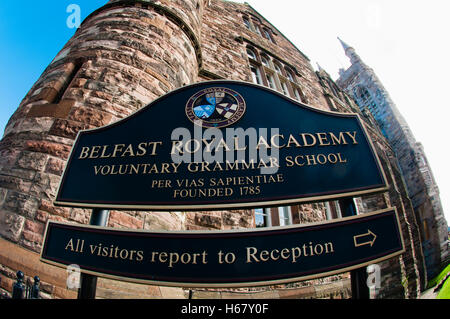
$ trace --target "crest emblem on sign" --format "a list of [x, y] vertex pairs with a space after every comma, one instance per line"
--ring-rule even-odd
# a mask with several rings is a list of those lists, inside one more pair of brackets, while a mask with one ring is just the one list
[[224, 87], [212, 87], [198, 92], [189, 99], [186, 105], [186, 115], [194, 123], [201, 121], [201, 125], [206, 128], [222, 128], [236, 123], [243, 115], [245, 113], [246, 107], [245, 101], [241, 95], [235, 91]]

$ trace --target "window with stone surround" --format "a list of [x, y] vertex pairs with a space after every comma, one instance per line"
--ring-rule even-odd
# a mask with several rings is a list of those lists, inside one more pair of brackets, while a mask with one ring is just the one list
[[301, 102], [307, 103], [296, 77], [295, 73], [291, 67], [283, 64], [282, 62], [265, 52], [262, 52], [254, 47], [249, 45], [246, 49], [248, 59], [253, 83], [265, 86], [280, 92], [287, 96], [288, 96]]
[[84, 62], [84, 60], [82, 59], [78, 59], [73, 62], [69, 63], [67, 70], [64, 75], [63, 79], [61, 81], [62, 84], [58, 91], [58, 93], [55, 97], [53, 101], [50, 101], [54, 104], [58, 104], [63, 98], [65, 94], [70, 87], [73, 81], [76, 77], [82, 66]]
[[264, 208], [256, 208], [255, 211], [255, 227], [258, 228], [266, 227], [270, 227], [272, 223], [271, 222], [271, 218], [270, 209]]
[[244, 25], [245, 25], [247, 29], [251, 30], [251, 26], [250, 21], [247, 17], [243, 17]]
[[292, 225], [292, 217], [291, 208], [289, 207], [280, 207], [278, 208], [279, 220], [279, 225], [282, 226]]
[[275, 43], [274, 39], [273, 38], [271, 30], [265, 27], [263, 27], [263, 36], [267, 39], [273, 43]]
[[276, 226], [285, 226], [293, 224], [292, 212], [291, 207], [287, 206], [282, 207], [272, 208], [258, 208], [254, 209], [255, 223], [255, 227], [258, 228]]
[[258, 18], [254, 16], [247, 15], [243, 15], [242, 18], [244, 24], [246, 28], [257, 34], [267, 40], [275, 44], [276, 44], [274, 37], [274, 33], [271, 28], [263, 24], [261, 20]]
[[330, 202], [325, 202], [325, 211], [327, 220], [337, 219], [342, 218], [342, 215], [339, 203], [339, 201], [328, 201]]

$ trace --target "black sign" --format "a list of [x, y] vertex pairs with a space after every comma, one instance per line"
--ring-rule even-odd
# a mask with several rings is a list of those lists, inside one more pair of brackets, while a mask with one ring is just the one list
[[47, 228], [41, 256], [42, 261], [60, 266], [77, 264], [83, 272], [131, 281], [172, 286], [199, 287], [230, 287], [284, 283], [319, 277], [348, 271], [390, 258], [403, 252], [404, 248], [396, 212], [394, 207], [386, 210], [319, 224], [273, 228], [262, 230], [203, 232], [151, 232], [110, 229], [92, 226], [80, 226], [63, 223], [48, 222]]
[[229, 81], [212, 81], [184, 87], [165, 95], [131, 116], [114, 124], [98, 129], [80, 132], [76, 140], [59, 188], [55, 204], [64, 206], [159, 210], [215, 209], [278, 205], [353, 196], [386, 190], [386, 181], [375, 152], [358, 116], [319, 110], [297, 102], [272, 90], [248, 83]]

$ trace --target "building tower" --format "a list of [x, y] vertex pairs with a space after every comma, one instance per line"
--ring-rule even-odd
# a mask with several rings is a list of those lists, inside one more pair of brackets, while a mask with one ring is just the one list
[[[64, 283], [67, 277], [63, 270], [41, 264], [38, 254], [40, 250], [47, 220], [87, 223], [90, 217], [90, 210], [72, 208], [54, 207], [52, 203], [56, 193], [61, 175], [76, 135], [79, 130], [107, 125], [129, 115], [158, 97], [174, 89], [196, 81], [201, 61], [199, 47], [200, 21], [204, 4], [204, 0], [180, 1], [117, 1], [110, 1], [88, 17], [35, 83], [9, 121], [0, 144], [0, 235], [2, 242], [0, 263], [12, 271], [21, 270], [28, 275], [39, 274], [42, 280], [55, 287], [54, 295], [60, 297], [76, 297], [76, 293], [65, 290]], [[154, 213], [111, 211], [109, 225], [113, 227], [166, 229], [183, 229], [184, 217], [177, 213]]]
[[[112, 0], [86, 18], [74, 35], [56, 56], [27, 94], [9, 121], [0, 144], [0, 273], [5, 275], [1, 288], [11, 292], [15, 272], [20, 269], [28, 276], [39, 275], [44, 292], [48, 297], [75, 298], [77, 292], [66, 288], [67, 270], [40, 263], [39, 257], [46, 221], [51, 220], [88, 224], [91, 210], [77, 208], [55, 207], [53, 203], [63, 170], [75, 138], [80, 130], [104, 126], [127, 116], [164, 94], [182, 86], [208, 80], [225, 79], [253, 82], [270, 88], [317, 109], [344, 112], [357, 112], [356, 103], [327, 76], [314, 71], [307, 56], [249, 5], [220, 0]], [[265, 209], [256, 207], [251, 210], [201, 212], [165, 212], [111, 211], [108, 226], [151, 230], [224, 230], [316, 222], [342, 217], [338, 201]], [[363, 213], [396, 206], [405, 242], [405, 254], [386, 262], [382, 267], [382, 288], [377, 297], [416, 297], [420, 291], [422, 253], [416, 235], [416, 223], [396, 161], [386, 140], [370, 122], [365, 122], [380, 158], [391, 189], [386, 193], [356, 198], [359, 212]], [[269, 287], [247, 291], [245, 296], [261, 298], [305, 297], [350, 297], [348, 273], [323, 280], [292, 284], [288, 289]], [[129, 284], [99, 279], [97, 293], [104, 297], [188, 298], [189, 291], [183, 289]], [[192, 290], [194, 298], [226, 298], [235, 292]]]
[[447, 240], [447, 223], [444, 216], [439, 194], [439, 190], [421, 144], [417, 142], [404, 118], [373, 70], [364, 63], [353, 48], [338, 38], [346, 54], [350, 58], [351, 66], [346, 70], [342, 69], [338, 72], [340, 76], [336, 83], [351, 96], [354, 98], [362, 112], [369, 112], [374, 117], [382, 132], [392, 146], [397, 158], [408, 190], [408, 194], [411, 200], [417, 217], [421, 224], [422, 236], [422, 243], [426, 262], [428, 278], [434, 277], [440, 270], [441, 265], [446, 259], [448, 255]]

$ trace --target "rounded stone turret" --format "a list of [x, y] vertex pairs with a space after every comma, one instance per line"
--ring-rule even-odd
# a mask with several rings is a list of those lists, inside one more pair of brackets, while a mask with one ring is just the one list
[[[28, 93], [10, 120], [0, 143], [0, 237], [3, 254], [0, 264], [11, 269], [25, 269], [40, 276], [43, 282], [49, 282], [61, 288], [56, 294], [60, 297], [68, 297], [64, 291], [64, 270], [56, 271], [54, 267], [46, 266], [38, 262], [46, 221], [51, 220], [88, 223], [91, 211], [86, 209], [55, 207], [53, 203], [65, 164], [78, 131], [107, 125], [131, 114], [167, 92], [196, 81], [201, 60], [198, 37], [204, 0], [180, 1], [111, 1], [87, 17], [75, 34], [54, 59]], [[158, 229], [183, 229], [183, 215], [175, 213], [155, 213], [150, 216], [144, 212], [111, 211], [109, 226], [116, 227]], [[56, 273], [60, 273], [62, 278], [55, 278]]]

